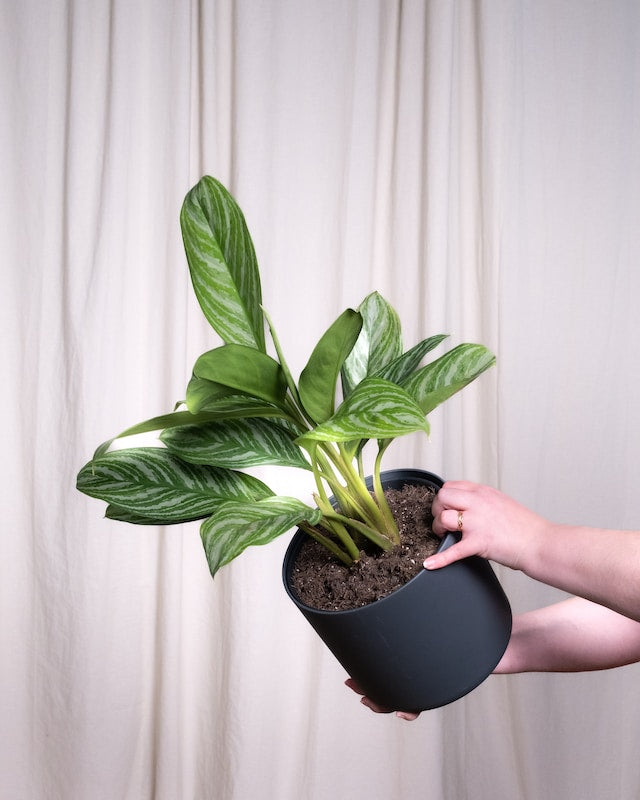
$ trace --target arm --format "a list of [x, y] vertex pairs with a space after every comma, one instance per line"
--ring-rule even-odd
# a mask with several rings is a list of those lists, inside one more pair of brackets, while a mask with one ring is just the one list
[[496, 669], [495, 673], [513, 673], [533, 671], [573, 672], [613, 668], [640, 661], [640, 623], [614, 612], [609, 609], [581, 598], [572, 598], [565, 601], [515, 617], [511, 638], [505, 654]]
[[605, 606], [640, 622], [640, 531], [609, 530], [558, 525], [549, 522], [505, 495], [489, 487], [465, 482], [447, 482], [439, 492], [434, 503], [434, 531], [439, 534], [456, 529], [459, 510], [463, 515], [462, 540], [445, 551], [426, 560], [425, 567], [431, 569], [438, 568], [461, 558], [476, 554], [523, 572], [534, 579]]

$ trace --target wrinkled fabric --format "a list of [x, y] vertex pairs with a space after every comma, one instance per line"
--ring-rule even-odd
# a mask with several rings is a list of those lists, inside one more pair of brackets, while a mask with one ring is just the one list
[[[341, 683], [346, 676], [283, 594], [279, 571], [286, 541], [248, 552], [211, 582], [196, 525], [139, 529], [103, 519], [104, 505], [75, 492], [75, 476], [97, 445], [135, 422], [171, 410], [183, 394], [195, 357], [217, 344], [191, 292], [177, 219], [184, 194], [203, 173], [215, 175], [231, 189], [245, 212], [261, 265], [264, 301], [296, 375], [329, 322], [377, 288], [398, 308], [408, 346], [433, 333], [451, 332], [451, 343], [481, 341], [496, 352], [499, 366], [431, 417], [432, 437], [397, 441], [385, 463], [493, 483], [555, 520], [630, 529], [640, 527], [640, 349], [640, 119], [640, 8], [633, 2], [534, 1], [254, 0], [92, 0], [5, 2], [0, 21], [0, 213], [3, 455], [0, 487], [4, 516], [0, 570], [0, 795], [8, 800], [324, 800], [328, 797], [411, 800], [634, 799], [640, 794], [640, 671], [636, 665], [600, 674], [493, 676], [465, 699], [408, 723], [367, 712]], [[561, 594], [500, 568], [498, 572], [517, 612], [553, 601]], [[312, 491], [305, 474], [264, 470], [276, 490], [305, 497]]]

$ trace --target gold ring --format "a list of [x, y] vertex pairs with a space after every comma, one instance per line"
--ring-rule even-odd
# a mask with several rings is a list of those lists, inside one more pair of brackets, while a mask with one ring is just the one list
[[462, 511], [458, 511], [457, 518], [457, 530], [461, 532], [462, 532], [463, 528], [463, 513]]

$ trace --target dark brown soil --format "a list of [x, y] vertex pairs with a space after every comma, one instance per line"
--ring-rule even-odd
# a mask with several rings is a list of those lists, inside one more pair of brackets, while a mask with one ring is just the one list
[[407, 582], [422, 570], [424, 559], [438, 548], [440, 540], [432, 531], [431, 506], [435, 492], [430, 487], [406, 485], [400, 490], [388, 490], [385, 495], [400, 531], [401, 544], [387, 552], [362, 553], [359, 562], [351, 567], [346, 567], [323, 547], [309, 537], [301, 549], [291, 574], [291, 585], [295, 593], [306, 605], [323, 610], [343, 610], [367, 605], [389, 594]]

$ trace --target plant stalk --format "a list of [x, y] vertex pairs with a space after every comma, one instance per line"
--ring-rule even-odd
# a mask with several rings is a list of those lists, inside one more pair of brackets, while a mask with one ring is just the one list
[[373, 488], [376, 499], [382, 513], [385, 518], [390, 537], [396, 544], [400, 544], [400, 537], [396, 522], [392, 514], [385, 495], [381, 480], [381, 463], [382, 457], [391, 440], [387, 440], [384, 442], [380, 441], [378, 453], [375, 460], [373, 474]]
[[335, 541], [319, 532], [316, 528], [306, 523], [301, 523], [298, 527], [328, 550], [347, 566], [351, 566], [357, 558], [354, 559], [338, 546]]

